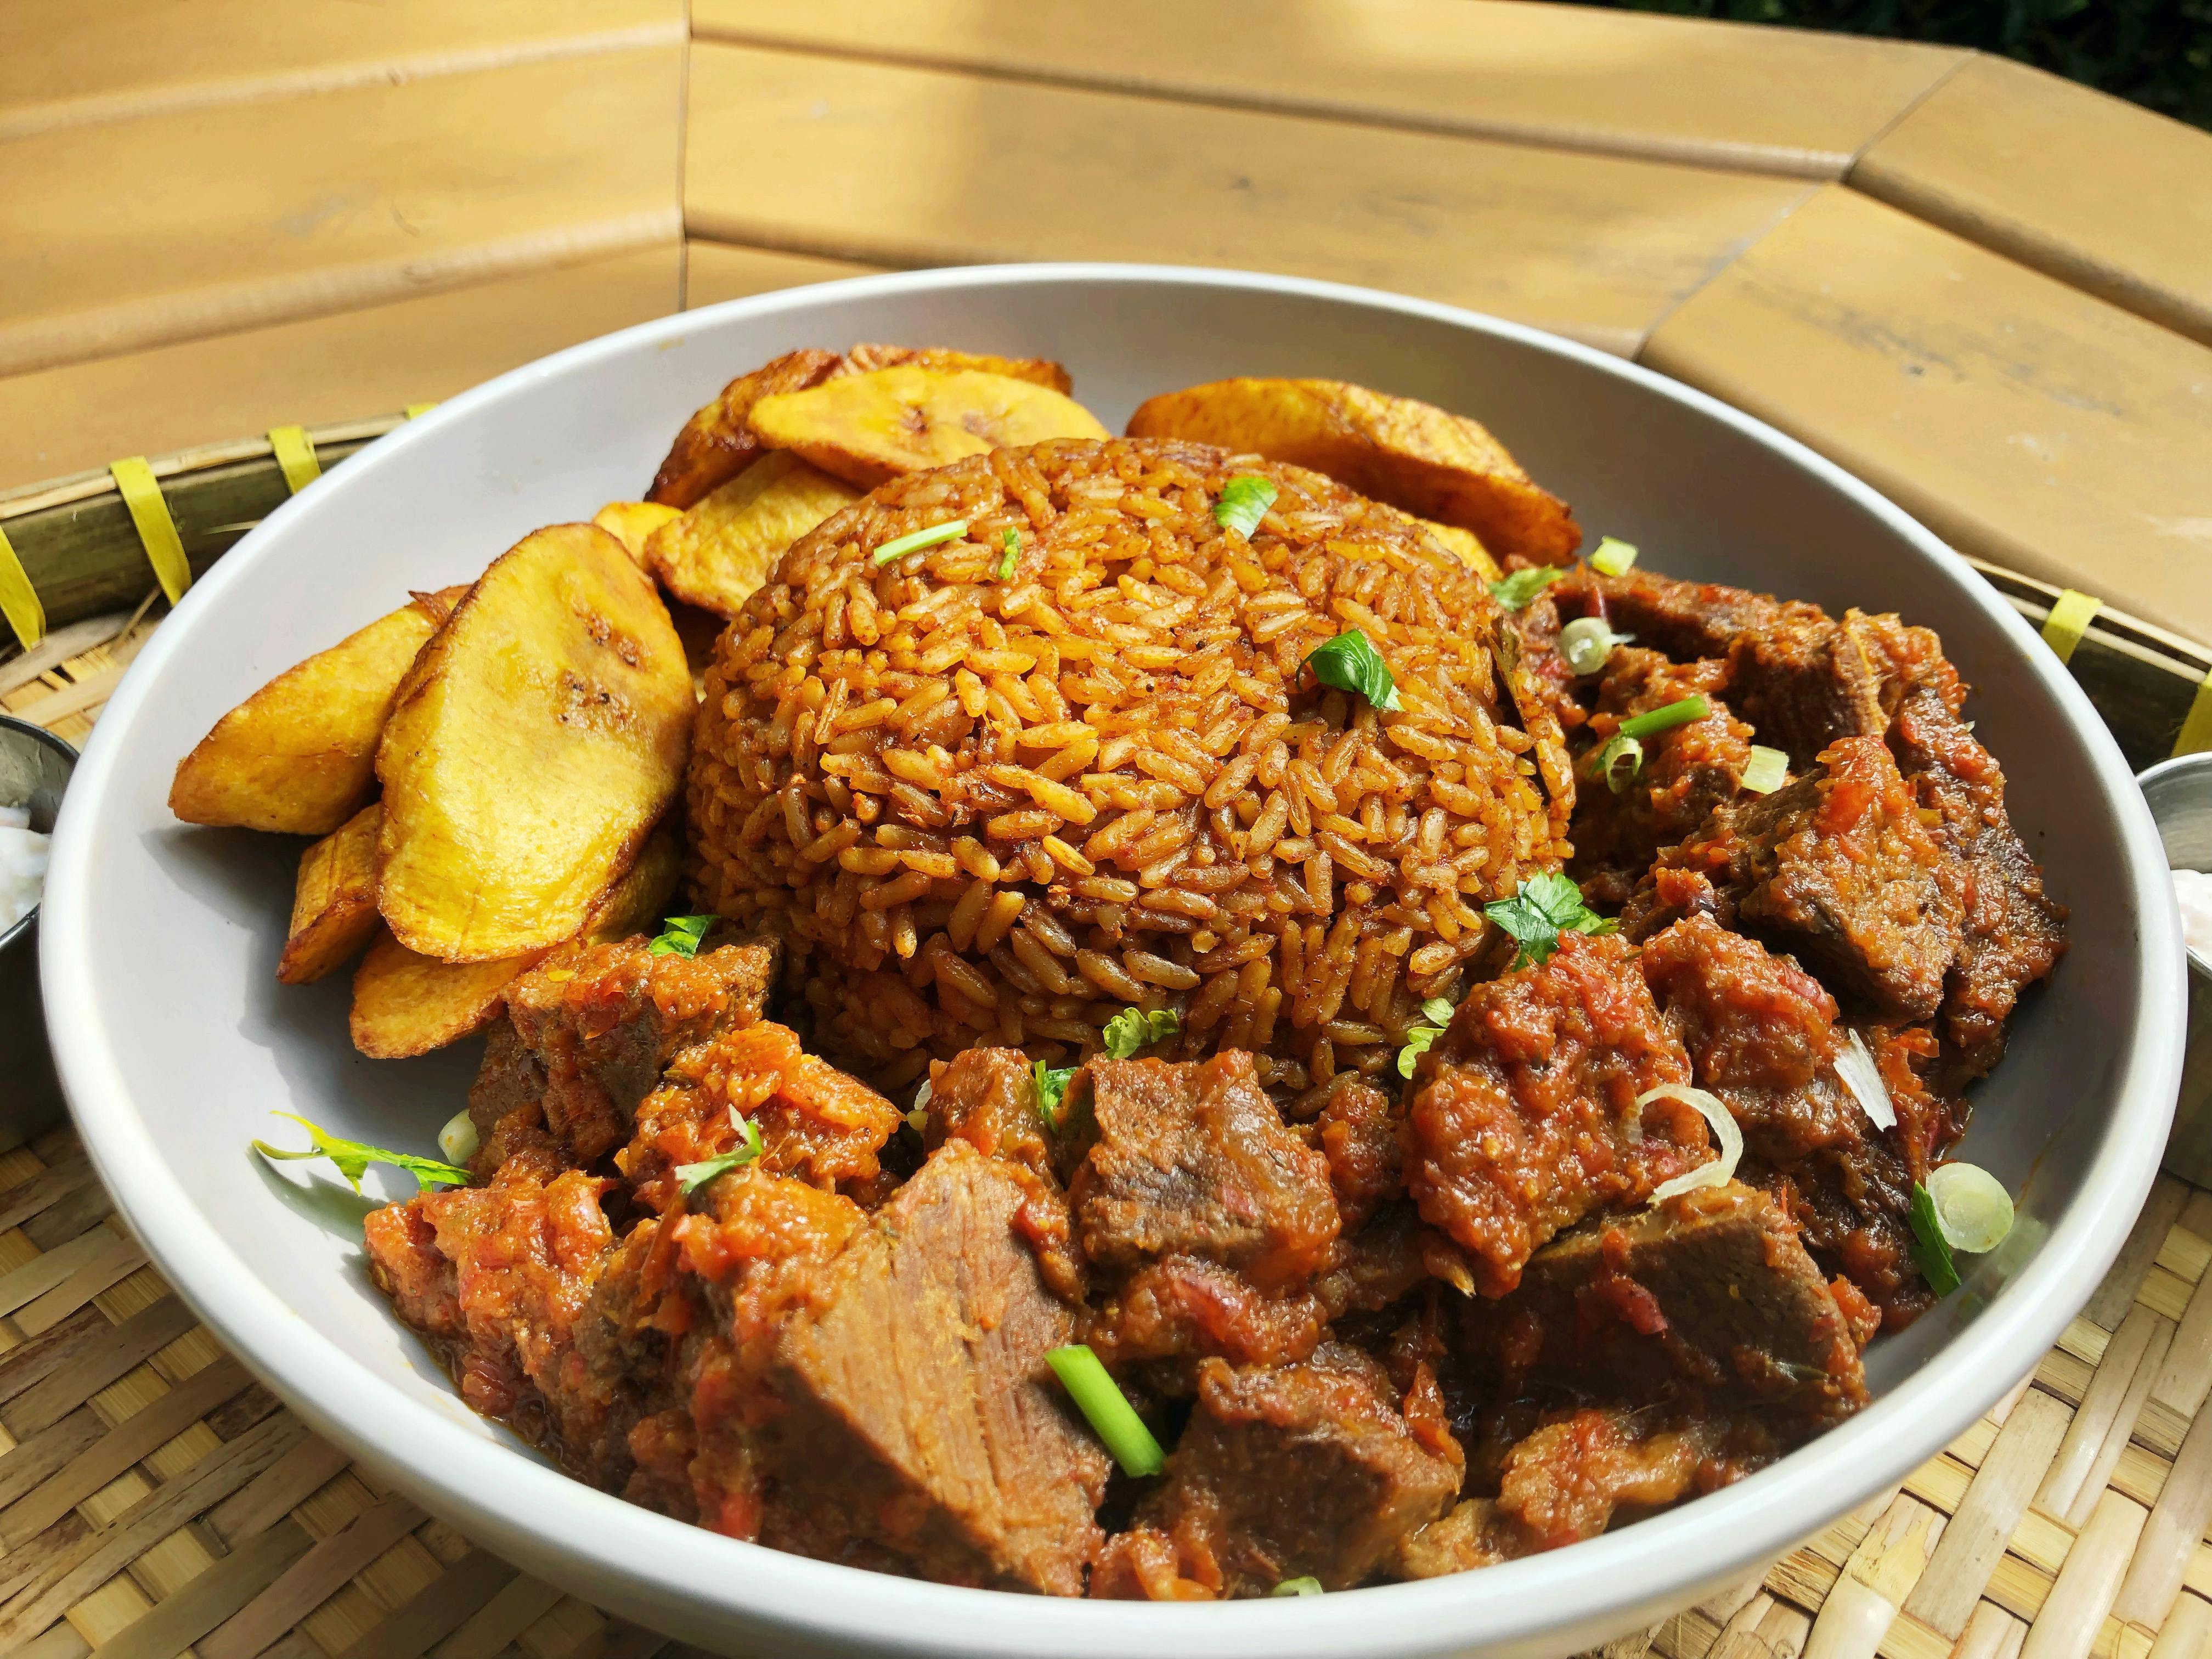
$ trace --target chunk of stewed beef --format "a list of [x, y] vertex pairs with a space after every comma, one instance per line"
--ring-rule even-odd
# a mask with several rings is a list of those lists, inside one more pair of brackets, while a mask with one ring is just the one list
[[1171, 1257], [1194, 1258], [1233, 1269], [1264, 1292], [1296, 1285], [1320, 1266], [1340, 1228], [1328, 1159], [1289, 1129], [1259, 1081], [1250, 1054], [1231, 1050], [1200, 1063], [1176, 1064], [1155, 1060], [1095, 1060], [1076, 1075], [1065, 1103], [1073, 1121], [1088, 1115], [1083, 1133], [1095, 1136], [1069, 1187], [1081, 1249], [1095, 1267], [1127, 1270]]
[[1621, 914], [1621, 927], [1632, 938], [1644, 939], [1690, 914], [1706, 913], [1724, 926], [1753, 933], [1802, 957], [1832, 987], [1881, 1016], [1920, 1021], [1935, 1015], [1960, 944], [1955, 911], [1939, 875], [1945, 857], [1881, 740], [1847, 738], [1822, 750], [1817, 766], [1786, 787], [1744, 804], [1722, 806], [1694, 836], [1662, 854]]
[[1530, 965], [1474, 988], [1418, 1067], [1406, 1125], [1407, 1182], [1422, 1217], [1468, 1251], [1475, 1287], [1492, 1297], [1511, 1291], [1531, 1253], [1558, 1231], [1600, 1210], [1642, 1203], [1657, 1186], [1711, 1156], [1705, 1123], [1693, 1109], [1662, 1097], [1641, 1108], [1638, 1098], [1659, 1085], [1690, 1082], [1688, 1059], [1658, 1012], [1623, 939], [1567, 933], [1545, 963]]
[[1725, 1409], [1755, 1407], [1801, 1428], [1833, 1422], [1856, 1410], [1866, 1398], [1857, 1346], [1837, 1301], [1782, 1207], [1765, 1194], [1735, 1182], [1694, 1189], [1632, 1214], [1594, 1220], [1554, 1239], [1530, 1259], [1519, 1287], [1506, 1298], [1464, 1304], [1466, 1347], [1473, 1364], [1509, 1393], [1546, 1386], [1646, 1405], [1665, 1401]]
[[1891, 1130], [1878, 1127], [1837, 1072], [1851, 1036], [1826, 988], [1790, 959], [1695, 915], [1648, 940], [1638, 961], [1647, 981], [1690, 1057], [1696, 1082], [1723, 1101], [1745, 1133], [1746, 1151], [1738, 1177], [1783, 1198], [1815, 1257], [1830, 1273], [1843, 1273], [1899, 1327], [1926, 1307], [1929, 1295], [1913, 1263], [1909, 1217], [1911, 1185], [1958, 1136], [1963, 1114], [1922, 1087], [1911, 1063], [1914, 1051], [1932, 1052], [1935, 1044], [1918, 1030], [1871, 1028], [1863, 1035], [1899, 1121]]
[[574, 1163], [588, 1165], [629, 1139], [631, 1116], [678, 1052], [726, 1028], [758, 1021], [779, 956], [773, 940], [728, 939], [690, 957], [651, 952], [647, 938], [607, 942], [577, 942], [558, 948], [507, 989], [506, 1018], [495, 1029], [470, 1106], [482, 1144], [494, 1141], [501, 1121], [520, 1109], [551, 1135]]
[[976, 1047], [933, 1066], [927, 1102], [926, 1139], [932, 1150], [951, 1139], [964, 1139], [980, 1152], [1048, 1173], [1053, 1166], [1053, 1150], [1040, 1115], [1032, 1064], [1021, 1049]]
[[763, 1522], [762, 1541], [807, 1555], [914, 1573], [942, 1582], [1076, 1595], [1101, 1537], [1093, 1518], [1109, 1472], [1105, 1452], [1070, 1411], [1042, 1357], [1072, 1338], [1073, 1316], [1048, 1288], [1017, 1223], [1028, 1191], [1007, 1166], [956, 1140], [944, 1145], [816, 1276], [803, 1309], [781, 1332], [772, 1378], [787, 1409], [770, 1428], [776, 1490]]
[[1265, 1595], [1286, 1580], [1311, 1576], [1331, 1591], [1359, 1584], [1392, 1555], [1401, 1537], [1442, 1516], [1461, 1486], [1462, 1459], [1440, 1421], [1419, 1409], [1409, 1420], [1381, 1367], [1357, 1350], [1330, 1344], [1304, 1364], [1233, 1368], [1218, 1358], [1204, 1363], [1192, 1417], [1168, 1462], [1164, 1485], [1141, 1504], [1135, 1529], [1113, 1540], [1093, 1579], [1094, 1595], [1170, 1599], [1186, 1585], [1218, 1596]]
[[1705, 699], [1706, 715], [1642, 740], [1642, 764], [1618, 791], [1601, 777], [1586, 776], [1578, 788], [1571, 835], [1577, 854], [1572, 870], [1592, 904], [1608, 912], [1619, 909], [1658, 851], [1681, 840], [1700, 826], [1716, 806], [1735, 798], [1750, 757], [1753, 729], [1735, 717], [1719, 695], [1727, 680], [1723, 662], [1706, 660], [1677, 665], [1656, 651], [1628, 646], [1616, 647], [1599, 682], [1590, 726], [1590, 754], [1614, 734], [1622, 720], [1695, 696]]

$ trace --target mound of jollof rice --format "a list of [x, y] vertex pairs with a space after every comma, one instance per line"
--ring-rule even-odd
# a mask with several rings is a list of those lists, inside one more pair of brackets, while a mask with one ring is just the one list
[[[821, 1048], [887, 1089], [975, 1042], [1006, 1043], [1057, 1063], [1096, 1047], [1100, 1025], [1126, 1005], [1176, 1011], [1182, 1034], [1153, 1052], [1173, 1058], [1249, 1048], [1279, 1091], [1316, 1091], [1339, 1071], [1382, 1069], [1424, 997], [1451, 990], [1484, 933], [1481, 903], [1558, 865], [1571, 790], [1559, 738], [1492, 645], [1510, 629], [1484, 584], [1409, 519], [1306, 471], [1182, 441], [1060, 441], [981, 456], [886, 484], [799, 541], [720, 641], [700, 712], [688, 790], [694, 884], [721, 915], [783, 937]], [[1300, 678], [1304, 657], [1350, 625], [1366, 632], [1396, 676], [1398, 712]], [[1265, 476], [1280, 492], [1249, 543], [1216, 524], [1213, 504], [1236, 474]], [[964, 518], [965, 535], [877, 566], [874, 550], [905, 533]], [[1012, 529], [1017, 549], [1011, 574], [997, 575]]]

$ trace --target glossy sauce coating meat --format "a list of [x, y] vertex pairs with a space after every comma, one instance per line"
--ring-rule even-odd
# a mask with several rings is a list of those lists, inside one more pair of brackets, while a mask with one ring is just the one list
[[1510, 1291], [1530, 1254], [1556, 1232], [1601, 1208], [1638, 1205], [1660, 1184], [1710, 1157], [1706, 1126], [1692, 1108], [1664, 1098], [1639, 1108], [1638, 1097], [1659, 1085], [1690, 1082], [1688, 1060], [1653, 1003], [1623, 939], [1565, 933], [1549, 960], [1475, 987], [1417, 1068], [1406, 1129], [1407, 1184], [1423, 1217], [1471, 1253], [1475, 1285], [1487, 1296]]

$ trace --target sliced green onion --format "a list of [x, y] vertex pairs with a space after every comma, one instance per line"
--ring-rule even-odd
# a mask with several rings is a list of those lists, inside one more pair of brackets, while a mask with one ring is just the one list
[[1239, 475], [1228, 480], [1212, 510], [1218, 526], [1247, 539], [1257, 527], [1278, 496], [1277, 486], [1267, 479], [1253, 475]]
[[969, 523], [963, 519], [943, 523], [905, 534], [878, 546], [873, 555], [874, 565], [881, 567], [903, 556], [966, 535]]
[[479, 1132], [469, 1110], [465, 1109], [453, 1115], [441, 1128], [437, 1138], [440, 1149], [450, 1164], [456, 1166], [465, 1165], [473, 1158], [480, 1146]]
[[1580, 677], [1596, 673], [1607, 661], [1615, 646], [1627, 637], [1614, 633], [1601, 617], [1584, 617], [1570, 623], [1563, 629], [1559, 640], [1561, 654], [1571, 672]]
[[719, 918], [713, 915], [694, 915], [665, 918], [664, 931], [651, 942], [648, 952], [654, 957], [673, 954], [688, 959], [695, 957], [705, 934]]
[[1936, 1222], [1945, 1241], [1954, 1249], [1980, 1255], [1996, 1249], [2011, 1232], [2014, 1218], [2014, 1204], [2002, 1185], [1988, 1171], [1971, 1164], [1953, 1161], [1930, 1170], [1924, 1185], [1934, 1208]]
[[1618, 729], [1619, 734], [1636, 740], [1652, 737], [1679, 726], [1707, 718], [1711, 709], [1705, 696], [1694, 694], [1657, 708], [1624, 720]]
[[1130, 1006], [1110, 1018], [1103, 1029], [1103, 1047], [1111, 1058], [1124, 1060], [1133, 1057], [1139, 1049], [1175, 1036], [1180, 1030], [1179, 1016], [1172, 1010], [1146, 1011]]
[[1617, 734], [1591, 752], [1583, 763], [1582, 771], [1586, 779], [1602, 779], [1613, 793], [1622, 793], [1640, 771], [1644, 750], [1639, 741], [1625, 734]]
[[1655, 1206], [1678, 1194], [1706, 1187], [1723, 1185], [1732, 1178], [1745, 1150], [1741, 1131], [1724, 1103], [1710, 1091], [1668, 1083], [1644, 1091], [1635, 1098], [1639, 1111], [1658, 1098], [1669, 1098], [1691, 1106], [1703, 1116], [1714, 1134], [1717, 1157], [1656, 1187], [1650, 1202]]
[[1033, 1061], [1032, 1078], [1036, 1097], [1036, 1110], [1046, 1128], [1056, 1133], [1060, 1127], [1060, 1109], [1065, 1094], [1077, 1068], [1047, 1068], [1042, 1060]]
[[1835, 1059], [1834, 1070], [1874, 1124], [1881, 1128], [1894, 1128], [1899, 1121], [1893, 1103], [1873, 1054], [1858, 1030], [1846, 1029], [1846, 1045]]
[[1316, 1595], [1324, 1594], [1324, 1588], [1316, 1577], [1304, 1576], [1281, 1581], [1270, 1593], [1272, 1597]]
[[1762, 745], [1753, 745], [1749, 751], [1749, 757], [1738, 780], [1742, 788], [1759, 794], [1771, 793], [1784, 785], [1788, 776], [1788, 757], [1784, 750]]
[[1354, 626], [1310, 652], [1303, 665], [1311, 669], [1319, 683], [1362, 696], [1378, 711], [1393, 712], [1401, 708], [1393, 674], [1376, 647], [1363, 631]]
[[1589, 562], [1593, 568], [1604, 575], [1616, 577], [1623, 574], [1635, 563], [1638, 550], [1635, 545], [1610, 536], [1604, 536], [1590, 555]]
[[1074, 1344], [1049, 1350], [1045, 1360], [1112, 1455], [1128, 1475], [1140, 1478], [1159, 1474], [1165, 1462], [1164, 1452], [1088, 1345]]
[[1925, 1280], [1939, 1297], [1960, 1289], [1960, 1282], [1949, 1248], [1942, 1231], [1935, 1203], [1924, 1185], [1914, 1183], [1910, 1218], [1914, 1240], [1911, 1254]]
[[740, 1146], [729, 1152], [708, 1159], [674, 1167], [683, 1193], [688, 1195], [725, 1173], [759, 1159], [763, 1151], [763, 1139], [757, 1125], [749, 1118], [736, 1115], [733, 1107], [732, 1115], [742, 1138]]
[[1528, 567], [1511, 573], [1498, 581], [1489, 584], [1492, 593], [1505, 609], [1516, 611], [1525, 608], [1546, 587], [1566, 574], [1564, 567], [1545, 565]]
[[1003, 532], [1002, 544], [1004, 550], [995, 569], [996, 579], [1001, 581], [1010, 580], [1013, 573], [1019, 544], [1018, 533], [1009, 526]]
[[313, 1144], [308, 1151], [277, 1149], [258, 1139], [252, 1142], [252, 1148], [271, 1160], [297, 1160], [327, 1158], [358, 1193], [362, 1177], [371, 1163], [387, 1164], [413, 1174], [424, 1185], [436, 1184], [464, 1186], [472, 1179], [470, 1171], [453, 1164], [392, 1151], [331, 1135], [300, 1115], [279, 1110], [270, 1115], [291, 1119], [307, 1129]]

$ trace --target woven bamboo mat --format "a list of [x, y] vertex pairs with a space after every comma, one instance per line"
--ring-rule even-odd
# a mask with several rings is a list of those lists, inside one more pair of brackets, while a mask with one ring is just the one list
[[[0, 1152], [0, 1655], [10, 1659], [646, 1659], [693, 1651], [596, 1609], [477, 1549], [309, 1433], [196, 1322], [131, 1238], [67, 1127]], [[2212, 1194], [2162, 1176], [2118, 1262], [2058, 1344], [1984, 1421], [1904, 1482], [1732, 1592], [1604, 1650], [1605, 1659], [2196, 1659], [2212, 1651]], [[0, 660], [0, 706], [78, 742], [155, 618], [146, 606], [64, 630], [69, 655]]]

